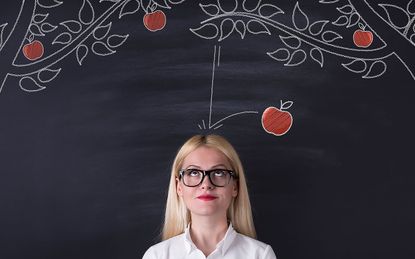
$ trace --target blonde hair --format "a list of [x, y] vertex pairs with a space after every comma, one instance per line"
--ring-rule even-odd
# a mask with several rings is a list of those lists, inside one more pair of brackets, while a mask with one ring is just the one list
[[215, 148], [223, 153], [228, 159], [238, 179], [238, 194], [232, 201], [228, 209], [227, 215], [235, 230], [240, 233], [249, 237], [256, 238], [256, 233], [253, 221], [251, 208], [244, 171], [241, 162], [237, 153], [231, 144], [223, 137], [216, 135], [195, 135], [186, 141], [179, 150], [175, 158], [172, 166], [166, 206], [164, 226], [162, 232], [162, 241], [183, 233], [190, 220], [190, 214], [183, 201], [177, 194], [177, 182], [176, 180], [179, 176], [179, 171], [187, 155], [199, 147], [203, 146]]

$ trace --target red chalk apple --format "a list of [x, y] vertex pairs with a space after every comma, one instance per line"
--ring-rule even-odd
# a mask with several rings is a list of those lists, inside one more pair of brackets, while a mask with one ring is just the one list
[[[275, 107], [269, 107], [265, 109], [262, 115], [262, 125], [265, 131], [276, 136], [281, 136], [285, 134], [289, 131], [291, 127], [293, 122], [293, 118], [291, 114], [287, 111], [282, 110], [290, 108], [284, 108], [284, 104], [282, 104], [280, 109], [279, 109]], [[289, 106], [293, 103], [289, 102], [291, 103]]]
[[160, 30], [164, 28], [166, 24], [166, 17], [163, 11], [159, 10], [153, 12], [145, 14], [143, 18], [143, 22], [146, 28], [150, 31], [154, 32]]
[[359, 30], [361, 29], [357, 30], [353, 33], [353, 41], [356, 46], [364, 48], [369, 47], [373, 41], [373, 34], [371, 31]]
[[36, 60], [42, 57], [44, 53], [44, 49], [43, 45], [40, 41], [36, 40], [24, 45], [22, 49], [24, 56], [28, 59], [32, 61]]

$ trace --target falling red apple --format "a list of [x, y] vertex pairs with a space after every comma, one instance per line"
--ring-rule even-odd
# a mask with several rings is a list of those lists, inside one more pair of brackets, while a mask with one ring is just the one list
[[353, 41], [356, 46], [364, 48], [370, 46], [373, 41], [373, 34], [371, 31], [367, 31], [359, 29], [353, 33]]
[[143, 18], [143, 22], [146, 28], [150, 31], [154, 32], [160, 30], [164, 28], [166, 24], [166, 17], [163, 11], [159, 10], [145, 14]]
[[23, 46], [22, 51], [25, 57], [30, 60], [33, 61], [38, 59], [42, 57], [44, 53], [44, 49], [43, 45], [40, 41], [36, 40], [35, 40]]
[[[265, 109], [262, 115], [262, 125], [265, 131], [276, 136], [281, 136], [285, 134], [289, 131], [291, 127], [293, 122], [293, 118], [291, 114], [287, 111], [282, 110], [287, 109], [292, 105], [292, 102], [285, 102], [285, 103], [281, 105], [280, 109], [273, 107], [269, 107]], [[287, 103], [289, 103], [289, 106], [284, 107]]]

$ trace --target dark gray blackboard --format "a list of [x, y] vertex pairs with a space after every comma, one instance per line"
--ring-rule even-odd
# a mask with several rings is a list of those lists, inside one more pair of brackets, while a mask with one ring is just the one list
[[[144, 7], [148, 0], [136, 11], [137, 0], [126, 4], [123, 17], [118, 18], [124, 1], [64, 1], [61, 5], [51, 8], [52, 0], [8, 1], [1, 2], [0, 21], [3, 43], [0, 53], [0, 179], [0, 258], [68, 258], [140, 258], [148, 247], [157, 242], [162, 222], [171, 163], [179, 146], [191, 135], [214, 133], [226, 136], [239, 152], [246, 169], [258, 239], [272, 245], [279, 259], [323, 258], [358, 259], [414, 258], [415, 179], [413, 162], [415, 94], [414, 1], [328, 1], [262, 1], [260, 15], [254, 1], [239, 1], [238, 9], [226, 16], [217, 6], [217, 1], [153, 1], [151, 5], [165, 13], [168, 22], [162, 30], [151, 32], [143, 26]], [[69, 31], [61, 22], [83, 19], [82, 31], [70, 33], [72, 41], [88, 27], [88, 18], [96, 20], [111, 7], [116, 11], [94, 27], [112, 24], [108, 34], [100, 39], [85, 35], [72, 45], [60, 59], [56, 57], [66, 44], [52, 43], [58, 35]], [[293, 101], [289, 111], [293, 118], [292, 127], [282, 137], [269, 134], [262, 128], [261, 115], [270, 106], [280, 107], [280, 101]], [[45, 22], [57, 27], [52, 31], [32, 37], [44, 44], [44, 55], [36, 61], [27, 60], [22, 52], [21, 45], [34, 14], [48, 14], [46, 19], [36, 24], [41, 29]], [[122, 45], [110, 49], [117, 52], [107, 56], [95, 55], [92, 45], [97, 41], [107, 45], [106, 38], [115, 35], [130, 35]], [[353, 34], [360, 26], [353, 21], [358, 18], [374, 36], [372, 45], [363, 49], [353, 43]], [[317, 21], [328, 21], [320, 34], [313, 37], [308, 28]], [[279, 54], [290, 53], [292, 60], [279, 61], [268, 55], [279, 49]], [[242, 111], [253, 112], [233, 116], [209, 129], [209, 113], [212, 123]], [[214, 25], [196, 30], [210, 22], [199, 4], [209, 13], [220, 12], [210, 20]], [[234, 1], [221, 0], [223, 11], [232, 11]], [[76, 48], [81, 45], [78, 58], [88, 49], [88, 53], [79, 65]], [[96, 45], [98, 54], [110, 54], [103, 45]], [[199, 38], [191, 29], [205, 37], [215, 36], [215, 25], [219, 30], [214, 39]], [[210, 108], [213, 68], [214, 70], [212, 112]], [[62, 69], [51, 82], [40, 82], [50, 78], [58, 69]], [[266, 18], [278, 6], [283, 12]], [[221, 41], [233, 27], [231, 20], [238, 26], [230, 35]], [[13, 27], [24, 2], [19, 22]], [[101, 28], [97, 38], [105, 34], [105, 28]], [[250, 30], [242, 33], [251, 19]], [[172, 9], [160, 7], [167, 2]], [[37, 78], [40, 69], [47, 69]]]

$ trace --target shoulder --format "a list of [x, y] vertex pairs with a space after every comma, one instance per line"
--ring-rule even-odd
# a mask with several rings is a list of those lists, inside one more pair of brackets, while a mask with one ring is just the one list
[[268, 245], [265, 243], [250, 237], [244, 235], [239, 233], [237, 233], [236, 237], [236, 241], [241, 244], [250, 246], [262, 249], [265, 249]]
[[183, 239], [183, 234], [179, 235], [171, 238], [158, 243], [148, 248], [143, 257], [143, 259], [163, 258], [167, 255], [171, 253], [175, 254], [176, 250], [180, 250], [184, 244]]
[[254, 253], [256, 258], [273, 259], [277, 258], [271, 246], [265, 243], [250, 237], [244, 235], [239, 233], [237, 233], [234, 242], [233, 246], [237, 246], [237, 248], [247, 252], [249, 254]]

